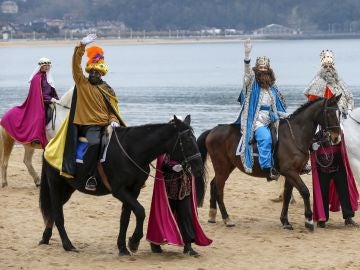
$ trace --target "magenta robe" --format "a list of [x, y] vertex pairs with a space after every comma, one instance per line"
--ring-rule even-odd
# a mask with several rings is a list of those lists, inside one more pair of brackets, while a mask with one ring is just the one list
[[41, 144], [42, 148], [45, 148], [47, 141], [45, 130], [45, 112], [41, 84], [42, 73], [38, 72], [31, 81], [30, 88], [27, 98], [21, 106], [14, 107], [7, 112], [5, 114], [1, 120], [1, 124], [13, 139], [23, 144], [27, 144], [36, 141]]
[[[325, 212], [323, 207], [323, 203], [318, 173], [317, 174], [315, 152], [312, 152], [311, 155], [312, 176], [313, 184], [313, 217], [314, 221], [326, 221], [326, 217]], [[349, 163], [345, 145], [345, 141], [342, 133], [341, 149], [341, 153], [346, 171], [348, 186], [349, 196], [351, 207], [354, 212], [358, 210], [358, 204], [359, 194], [356, 185], [354, 177]], [[340, 211], [340, 203], [336, 189], [334, 184], [331, 180], [329, 191], [329, 210], [333, 212]]]
[[[164, 177], [161, 171], [157, 169], [156, 173], [151, 206], [148, 224], [146, 239], [155, 244], [168, 244], [182, 246], [184, 243], [179, 229], [177, 225], [176, 220], [171, 210], [168, 200], [165, 186]], [[206, 246], [211, 244], [212, 240], [208, 238], [203, 231], [199, 222], [198, 217], [196, 203], [196, 194], [194, 181], [193, 177], [192, 188], [192, 192], [190, 196], [192, 196], [192, 217], [195, 234], [195, 244], [202, 246]], [[156, 168], [160, 168], [164, 158], [164, 155], [157, 158], [157, 164]]]

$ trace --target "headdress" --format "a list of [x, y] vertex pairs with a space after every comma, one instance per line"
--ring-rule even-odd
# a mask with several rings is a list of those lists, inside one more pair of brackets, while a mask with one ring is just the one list
[[323, 50], [320, 54], [320, 58], [321, 64], [322, 66], [329, 65], [333, 66], [335, 61], [333, 52], [331, 50], [325, 49], [327, 50]]
[[39, 59], [38, 64], [40, 67], [46, 65], [50, 65], [52, 64], [50, 59], [46, 58], [47, 57], [43, 57]]
[[264, 66], [270, 67], [270, 59], [268, 57], [264, 56], [259, 56], [261, 57], [257, 57], [256, 62], [256, 66], [262, 65], [266, 65]]
[[[31, 75], [28, 80], [28, 81], [30, 84], [32, 80], [35, 75], [36, 74], [40, 71], [41, 67], [45, 65], [49, 65], [51, 66], [52, 64], [50, 59], [45, 57], [43, 57], [38, 60], [38, 64], [34, 69]], [[47, 82], [53, 87], [55, 88], [54, 78], [53, 80], [51, 69], [49, 69], [46, 73]]]
[[108, 70], [108, 66], [104, 61], [104, 53], [101, 47], [93, 46], [87, 49], [87, 55], [89, 59], [87, 62], [86, 66], [85, 71], [89, 73], [91, 69], [92, 70], [95, 70], [99, 72], [103, 76], [107, 74]]

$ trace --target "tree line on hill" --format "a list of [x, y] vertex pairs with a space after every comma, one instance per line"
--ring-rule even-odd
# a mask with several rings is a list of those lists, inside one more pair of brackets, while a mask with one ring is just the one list
[[146, 31], [179, 29], [194, 30], [212, 27], [226, 29], [240, 29], [246, 32], [269, 24], [274, 23], [305, 31], [360, 31], [360, 0], [294, 0], [290, 1], [278, 0], [267, 1], [263, 0], [68, 0], [64, 1], [52, 0], [16, 0], [19, 7], [19, 13], [11, 17], [7, 14], [1, 14], [0, 20], [11, 20], [18, 23], [26, 23], [38, 19], [66, 19], [97, 22], [102, 21], [117, 21], [122, 22], [128, 27], [135, 30], [148, 30]]

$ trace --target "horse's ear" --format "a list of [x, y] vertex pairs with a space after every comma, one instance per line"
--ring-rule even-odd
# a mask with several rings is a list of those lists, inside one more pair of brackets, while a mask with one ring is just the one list
[[183, 122], [189, 126], [190, 126], [191, 118], [191, 116], [189, 115], [187, 115], [184, 120]]
[[340, 95], [336, 96], [336, 101], [337, 103], [340, 99], [342, 95], [343, 94], [338, 94]]
[[328, 101], [328, 105], [331, 106], [337, 104], [337, 103], [340, 99], [342, 95], [342, 94], [335, 96], [334, 94]]

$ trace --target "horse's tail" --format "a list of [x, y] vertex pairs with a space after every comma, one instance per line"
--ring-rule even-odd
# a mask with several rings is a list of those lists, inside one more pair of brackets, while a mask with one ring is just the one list
[[[3, 132], [3, 128], [0, 124], [0, 161], [2, 164], [4, 149], [4, 145]], [[0, 121], [1, 123], [1, 118]]]
[[47, 165], [45, 160], [43, 156], [42, 172], [41, 173], [40, 194], [39, 201], [42, 214], [45, 223], [52, 219], [52, 205], [50, 195], [50, 190], [46, 172], [46, 169]]
[[207, 130], [200, 135], [197, 140], [197, 144], [200, 152], [203, 164], [203, 173], [200, 178], [198, 175], [195, 179], [196, 187], [197, 203], [198, 207], [202, 207], [206, 190], [206, 166], [205, 166], [207, 158], [207, 149], [205, 144], [206, 138], [211, 131], [212, 130]]

